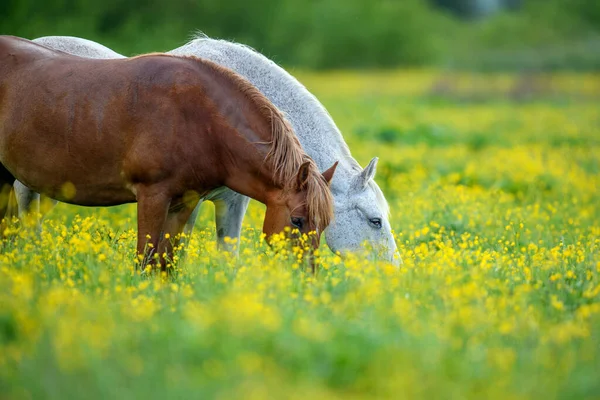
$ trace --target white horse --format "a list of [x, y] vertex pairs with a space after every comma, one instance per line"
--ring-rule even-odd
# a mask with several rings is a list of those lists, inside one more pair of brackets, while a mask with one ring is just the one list
[[[343, 254], [359, 250], [365, 241], [384, 259], [397, 265], [401, 262], [389, 223], [389, 208], [381, 190], [373, 180], [378, 160], [375, 156], [363, 170], [352, 156], [339, 130], [322, 104], [297, 80], [274, 62], [245, 45], [199, 36], [186, 44], [168, 53], [176, 55], [194, 56], [208, 59], [231, 69], [243, 76], [259, 89], [273, 104], [283, 111], [293, 127], [304, 149], [315, 161], [321, 170], [340, 160], [331, 187], [335, 202], [335, 217], [325, 232], [326, 241], [331, 250]], [[250, 199], [226, 188], [211, 192], [205, 199], [215, 203], [218, 244], [226, 248], [224, 237], [240, 238], [242, 220]], [[72, 54], [92, 58], [122, 58], [125, 57], [97, 43], [80, 38], [54, 36], [35, 39], [37, 43]], [[17, 181], [15, 187], [20, 210], [30, 210], [30, 206], [36, 195]], [[186, 231], [190, 233], [197, 216], [199, 204], [187, 224]]]

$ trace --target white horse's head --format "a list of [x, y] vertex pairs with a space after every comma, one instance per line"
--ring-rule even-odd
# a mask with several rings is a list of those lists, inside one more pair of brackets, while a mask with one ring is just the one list
[[402, 263], [391, 229], [389, 219], [389, 207], [380, 189], [373, 179], [375, 175], [378, 158], [374, 157], [366, 168], [349, 179], [348, 184], [337, 187], [346, 193], [335, 193], [336, 188], [332, 187], [335, 200], [335, 217], [325, 232], [326, 241], [331, 250], [335, 252], [340, 252], [343, 257], [344, 253], [362, 250], [365, 243], [372, 248], [380, 258], [398, 265]]

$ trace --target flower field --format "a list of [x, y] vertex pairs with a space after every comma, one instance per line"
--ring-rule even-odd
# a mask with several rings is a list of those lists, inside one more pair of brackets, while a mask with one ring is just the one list
[[0, 399], [9, 399], [322, 398], [568, 398], [600, 398], [600, 76], [589, 75], [548, 75], [531, 80], [509, 75], [441, 75], [431, 70], [376, 73], [298, 73], [299, 78], [326, 106], [344, 134], [355, 158], [364, 166], [374, 155], [380, 158], [376, 179], [390, 203], [392, 224], [404, 262], [400, 268], [360, 255], [343, 260], [322, 245], [320, 252], [321, 271], [314, 277], [298, 261], [295, 250], [279, 242], [277, 253], [261, 241], [263, 206], [253, 202], [245, 219], [239, 259], [216, 251], [212, 204], [206, 203], [174, 276], [141, 276], [134, 272], [135, 205], [98, 209], [60, 205], [49, 214], [39, 234], [24, 221], [0, 232]]

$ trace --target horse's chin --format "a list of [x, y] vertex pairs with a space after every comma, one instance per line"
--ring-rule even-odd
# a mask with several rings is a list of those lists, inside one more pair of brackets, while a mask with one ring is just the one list
[[397, 249], [389, 250], [386, 248], [379, 251], [373, 251], [372, 255], [378, 259], [378, 260], [386, 262], [392, 265], [398, 269], [403, 263], [401, 256]]
[[403, 263], [402, 257], [397, 249], [390, 251], [386, 249], [378, 251], [374, 250], [370, 252], [365, 252], [365, 249], [361, 248], [353, 249], [335, 248], [329, 247], [333, 253], [338, 254], [344, 259], [348, 258], [349, 254], [361, 254], [365, 256], [371, 260], [378, 260], [383, 261], [389, 263], [398, 269]]

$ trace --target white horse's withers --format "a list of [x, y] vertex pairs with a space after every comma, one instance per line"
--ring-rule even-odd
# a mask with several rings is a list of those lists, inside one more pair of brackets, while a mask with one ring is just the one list
[[88, 58], [99, 59], [107, 59], [126, 58], [126, 57], [96, 42], [89, 40], [75, 37], [65, 36], [48, 36], [35, 39], [33, 41], [44, 46], [70, 54]]
[[[360, 250], [365, 241], [384, 259], [397, 265], [401, 262], [389, 223], [389, 208], [381, 190], [373, 180], [376, 170], [377, 158], [373, 158], [366, 168], [362, 169], [353, 158], [339, 130], [322, 104], [301, 84], [292, 76], [268, 58], [244, 45], [200, 36], [183, 46], [169, 52], [175, 55], [194, 56], [208, 59], [233, 70], [246, 78], [255, 86], [276, 106], [283, 111], [293, 127], [305, 151], [314, 159], [321, 171], [339, 160], [339, 164], [331, 184], [331, 188], [335, 201], [335, 218], [325, 232], [326, 241], [330, 249], [343, 255], [348, 252]], [[225, 246], [224, 237], [240, 238], [242, 220], [250, 199], [225, 188], [211, 192], [205, 199], [215, 203], [217, 233], [219, 244]], [[75, 55], [94, 58], [122, 58], [123, 56], [99, 44], [80, 38], [55, 36], [35, 39], [37, 43]], [[28, 189], [17, 184], [17, 196], [20, 208], [27, 208], [33, 196]], [[188, 222], [187, 230], [191, 231], [198, 212], [198, 207]]]

